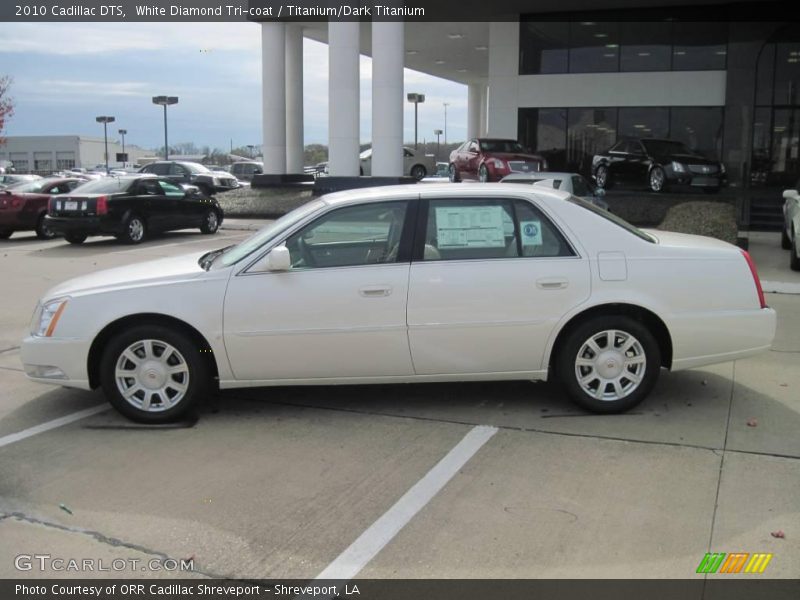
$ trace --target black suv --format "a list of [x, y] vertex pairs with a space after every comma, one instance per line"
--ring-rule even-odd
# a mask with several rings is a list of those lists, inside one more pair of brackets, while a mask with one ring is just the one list
[[592, 174], [598, 186], [602, 188], [608, 188], [618, 183], [646, 184], [652, 192], [664, 192], [670, 185], [698, 188], [708, 193], [717, 193], [726, 182], [726, 170], [722, 163], [710, 160], [689, 149], [681, 142], [665, 139], [625, 139], [619, 141], [607, 151], [593, 157]]
[[138, 172], [154, 174], [179, 184], [189, 184], [197, 186], [205, 195], [210, 196], [218, 192], [228, 191], [239, 187], [239, 181], [229, 173], [222, 171], [212, 171], [203, 165], [195, 162], [179, 161], [158, 161], [145, 166]]

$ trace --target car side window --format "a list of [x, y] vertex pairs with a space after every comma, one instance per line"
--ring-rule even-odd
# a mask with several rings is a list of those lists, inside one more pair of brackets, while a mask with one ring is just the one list
[[414, 155], [412, 152], [407, 149], [404, 149], [404, 157], [413, 157]]
[[171, 175], [184, 176], [187, 174], [187, 170], [182, 166], [175, 163], [171, 164], [169, 174]]
[[641, 145], [638, 141], [628, 141], [627, 152], [630, 154], [639, 155], [643, 155], [644, 151]]
[[582, 177], [578, 176], [572, 176], [572, 191], [573, 195], [581, 197], [593, 195], [591, 191]]
[[161, 189], [156, 180], [143, 180], [139, 182], [138, 189], [138, 195], [161, 195]]
[[182, 198], [185, 194], [183, 190], [178, 186], [166, 181], [159, 181], [158, 183], [160, 187], [163, 194], [168, 197], [177, 197]]
[[623, 140], [616, 142], [616, 144], [609, 150], [612, 152], [626, 152], [626, 148], [627, 142]]
[[479, 151], [477, 142], [470, 142], [467, 148], [467, 151], [476, 153]]
[[472, 260], [529, 257], [550, 257], [573, 256], [574, 252], [560, 232], [540, 210], [528, 202], [518, 200], [492, 199], [466, 199], [462, 200], [430, 200], [423, 254], [423, 261], [454, 260]]
[[144, 172], [160, 175], [164, 175], [168, 174], [169, 170], [169, 164], [157, 163], [158, 164], [153, 164], [145, 168]]
[[322, 216], [288, 238], [285, 243], [291, 257], [292, 269], [307, 269], [396, 263], [408, 204], [407, 200], [391, 202], [373, 203], [336, 209]]

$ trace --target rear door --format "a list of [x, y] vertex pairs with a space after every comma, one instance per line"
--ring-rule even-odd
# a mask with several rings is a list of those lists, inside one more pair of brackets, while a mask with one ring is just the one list
[[136, 182], [135, 193], [129, 201], [131, 211], [137, 214], [146, 220], [147, 226], [150, 231], [163, 231], [170, 228], [172, 210], [157, 178], [145, 178]]
[[416, 373], [420, 375], [482, 373], [528, 373], [542, 370], [545, 347], [554, 327], [565, 313], [588, 298], [590, 289], [589, 265], [544, 211], [527, 200], [508, 198], [433, 198], [421, 203], [416, 247], [410, 273], [408, 309], [409, 340]]

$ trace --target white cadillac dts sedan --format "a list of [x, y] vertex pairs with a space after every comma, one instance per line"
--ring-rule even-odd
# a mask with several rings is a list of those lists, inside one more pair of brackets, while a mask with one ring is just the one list
[[355, 190], [328, 195], [301, 207], [236, 246], [93, 273], [55, 286], [40, 300], [21, 352], [27, 375], [37, 381], [89, 390], [101, 385], [111, 404], [131, 419], [152, 423], [176, 418], [212, 388], [264, 386], [557, 378], [571, 399], [590, 411], [605, 413], [624, 411], [642, 401], [654, 386], [661, 368], [677, 370], [747, 357], [770, 347], [776, 327], [776, 313], [767, 307], [753, 263], [745, 251], [716, 239], [666, 232], [645, 232], [594, 206], [557, 190], [501, 184], [462, 186], [431, 184]]

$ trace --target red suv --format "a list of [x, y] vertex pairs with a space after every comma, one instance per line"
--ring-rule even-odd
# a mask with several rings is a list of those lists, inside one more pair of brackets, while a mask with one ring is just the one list
[[530, 173], [548, 170], [546, 160], [541, 156], [527, 152], [517, 140], [488, 138], [475, 138], [467, 141], [451, 153], [449, 164], [449, 178], [451, 182], [457, 182], [463, 179], [476, 179], [482, 182], [498, 181], [510, 173]]

